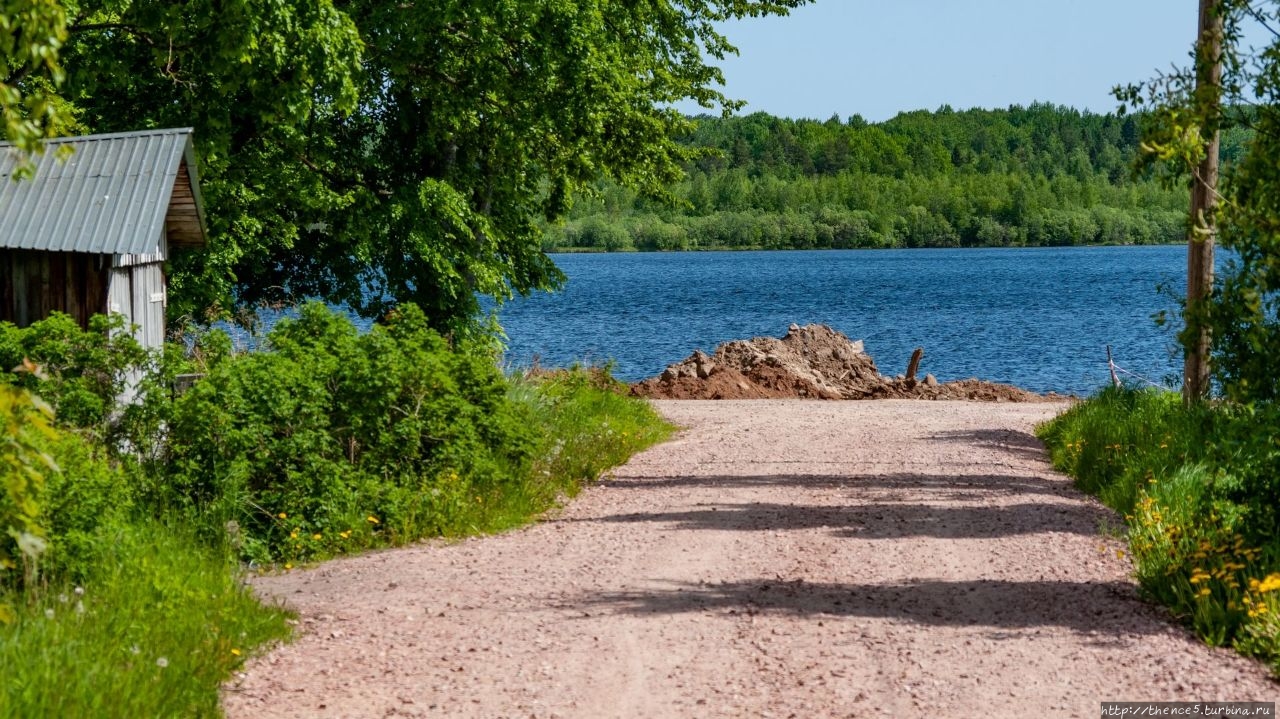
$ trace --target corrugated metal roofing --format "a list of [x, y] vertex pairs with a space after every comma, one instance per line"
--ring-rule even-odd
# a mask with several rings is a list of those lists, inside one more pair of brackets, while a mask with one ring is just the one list
[[[15, 182], [12, 177], [20, 161], [16, 148], [0, 142], [0, 248], [109, 254], [142, 254], [156, 252], [182, 162], [188, 166], [196, 208], [200, 212], [190, 127], [54, 139], [45, 141], [45, 153], [31, 157], [35, 164], [35, 177]], [[75, 152], [64, 161], [57, 158], [59, 146], [71, 145]]]

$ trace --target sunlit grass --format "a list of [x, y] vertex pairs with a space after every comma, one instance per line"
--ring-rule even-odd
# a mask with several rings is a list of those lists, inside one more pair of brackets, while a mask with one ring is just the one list
[[29, 589], [24, 596], [15, 598], [17, 617], [11, 625], [0, 627], [0, 682], [0, 717], [202, 717], [219, 715], [219, 687], [246, 658], [289, 635], [288, 612], [261, 604], [237, 577], [235, 567], [227, 559], [162, 526], [149, 524], [118, 528], [102, 537], [102, 554], [92, 574], [80, 585], [54, 585]]
[[1229, 645], [1264, 660], [1280, 672], [1280, 538], [1257, 525], [1267, 517], [1256, 508], [1274, 505], [1275, 497], [1253, 496], [1241, 487], [1262, 486], [1239, 480], [1271, 459], [1256, 455], [1276, 429], [1267, 422], [1243, 421], [1227, 407], [1185, 407], [1177, 393], [1107, 389], [1038, 428], [1055, 466], [1073, 477], [1079, 487], [1124, 515], [1136, 576], [1146, 596], [1168, 607], [1210, 645]]

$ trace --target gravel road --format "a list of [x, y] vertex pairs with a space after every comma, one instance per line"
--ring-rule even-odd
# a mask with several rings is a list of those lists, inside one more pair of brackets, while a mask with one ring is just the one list
[[1100, 701], [1277, 700], [1280, 688], [1261, 666], [1227, 651], [1207, 648], [1138, 597], [1123, 543], [1109, 534], [1118, 518], [1051, 470], [1031, 429], [1063, 405], [907, 401], [825, 402], [783, 401], [655, 402], [663, 414], [685, 428], [674, 440], [639, 455], [544, 522], [506, 535], [374, 553], [255, 581], [259, 592], [286, 602], [301, 612], [300, 640], [252, 661], [224, 694], [229, 717], [1097, 717]]

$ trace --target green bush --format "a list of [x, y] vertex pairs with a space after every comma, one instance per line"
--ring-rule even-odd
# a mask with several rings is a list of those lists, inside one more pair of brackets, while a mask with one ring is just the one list
[[[41, 440], [54, 434], [51, 424], [52, 411], [27, 393], [10, 387], [0, 386], [0, 533], [0, 586], [14, 581], [9, 573], [22, 565], [28, 578], [33, 573], [35, 564], [46, 545], [47, 530], [42, 511], [47, 475], [56, 468], [54, 461], [41, 450]], [[11, 608], [0, 602], [0, 623], [11, 617]]]
[[[81, 579], [87, 572], [102, 530], [127, 516], [130, 505], [130, 491], [123, 472], [107, 462], [100, 447], [73, 432], [52, 427], [52, 411], [23, 390], [0, 386], [0, 477], [4, 490], [0, 497], [0, 576], [0, 590], [17, 591], [34, 584], [34, 580]], [[23, 574], [5, 577], [4, 571], [16, 569], [21, 562]]]
[[409, 306], [390, 316], [387, 323], [361, 335], [347, 319], [315, 303], [302, 309], [299, 319], [284, 321], [268, 336], [270, 351], [248, 354], [220, 364], [175, 403], [163, 482], [157, 484], [160, 504], [183, 506], [198, 513], [214, 533], [231, 520], [244, 531], [246, 555], [259, 560], [322, 556], [362, 546], [468, 531], [473, 504], [482, 504], [528, 474], [534, 448], [532, 432], [521, 407], [507, 400], [505, 380], [489, 353], [451, 347], [429, 327], [421, 311]]
[[[61, 425], [93, 430], [110, 443], [119, 439], [114, 419], [122, 407], [121, 402], [132, 377], [152, 371], [153, 358], [128, 332], [121, 315], [94, 315], [86, 332], [70, 316], [55, 312], [51, 316], [20, 329], [9, 323], [0, 323], [0, 382], [11, 382], [38, 395], [53, 405]], [[23, 365], [25, 361], [35, 364], [39, 371], [7, 372], [12, 368]]]
[[47, 473], [41, 501], [42, 521], [47, 531], [48, 548], [41, 565], [42, 574], [51, 580], [82, 581], [90, 572], [105, 534], [133, 518], [133, 481], [130, 469], [110, 459], [106, 448], [68, 429], [38, 438], [36, 446], [54, 461], [58, 469]]

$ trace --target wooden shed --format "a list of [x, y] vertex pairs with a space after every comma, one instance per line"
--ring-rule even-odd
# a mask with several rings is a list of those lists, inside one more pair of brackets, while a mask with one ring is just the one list
[[190, 127], [64, 138], [46, 141], [44, 154], [34, 157], [35, 176], [15, 181], [13, 176], [22, 161], [14, 147], [0, 142], [0, 319], [25, 327], [57, 310], [71, 315], [84, 327], [93, 314], [112, 312], [123, 314], [144, 346], [161, 347], [165, 336], [166, 283], [163, 266], [173, 249], [204, 246], [206, 233]]

